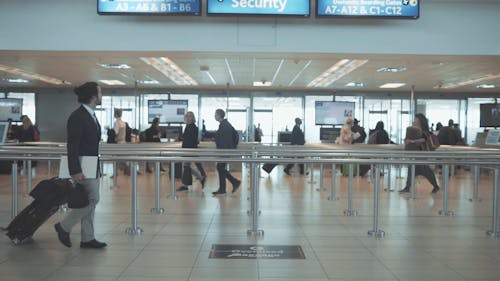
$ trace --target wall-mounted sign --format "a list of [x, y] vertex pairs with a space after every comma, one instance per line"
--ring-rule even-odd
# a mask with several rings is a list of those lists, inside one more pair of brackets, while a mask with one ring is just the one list
[[175, 14], [200, 15], [201, 11], [201, 0], [97, 0], [97, 10], [99, 14], [149, 14], [162, 15]]
[[384, 17], [407, 18], [419, 18], [419, 0], [317, 0], [316, 11], [318, 16], [335, 16], [342, 17], [340, 16], [357, 17]]
[[289, 16], [310, 16], [310, 0], [207, 0], [207, 14], [248, 15], [274, 15], [278, 16], [282, 15]]

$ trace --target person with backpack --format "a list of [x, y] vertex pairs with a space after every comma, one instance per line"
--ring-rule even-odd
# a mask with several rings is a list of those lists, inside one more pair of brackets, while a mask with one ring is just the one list
[[[414, 151], [427, 150], [429, 149], [427, 143], [432, 134], [430, 133], [427, 118], [422, 114], [420, 113], [415, 115], [415, 119], [412, 126], [408, 127], [406, 131], [405, 142], [405, 150]], [[403, 193], [410, 192], [410, 183], [411, 177], [421, 175], [427, 178], [429, 182], [433, 185], [432, 193], [436, 193], [440, 190], [434, 173], [428, 165], [415, 165], [415, 175], [412, 175], [410, 166], [408, 166], [408, 175], [406, 185], [403, 189], [398, 192]]]
[[[297, 117], [296, 119], [295, 117], [295, 125], [292, 131], [291, 140], [291, 145], [304, 145], [305, 143], [305, 137], [303, 132], [300, 127], [302, 123], [301, 119]], [[284, 172], [288, 175], [290, 175], [290, 169], [295, 165], [293, 164], [289, 164], [285, 167]], [[300, 175], [304, 175], [304, 164], [299, 164]]]
[[[215, 113], [215, 120], [219, 122], [220, 124], [215, 136], [216, 148], [219, 149], [236, 149], [239, 142], [239, 136], [237, 132], [234, 128], [228, 121], [225, 117], [225, 112], [221, 109], [217, 109]], [[215, 196], [220, 196], [226, 194], [226, 178], [230, 181], [233, 187], [232, 193], [235, 193], [239, 188], [241, 184], [241, 181], [231, 175], [227, 168], [227, 163], [217, 163], [217, 169], [219, 177], [219, 186], [218, 190], [211, 193]]]

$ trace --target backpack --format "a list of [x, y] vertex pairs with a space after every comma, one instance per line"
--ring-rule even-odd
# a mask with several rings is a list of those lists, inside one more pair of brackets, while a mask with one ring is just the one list
[[426, 138], [426, 150], [431, 151], [433, 151], [440, 147], [439, 137], [434, 134], [430, 133], [431, 134], [425, 134]]
[[232, 139], [233, 137], [233, 148], [237, 148], [237, 147], [239, 143], [239, 135], [238, 133], [234, 128], [233, 126]]
[[132, 129], [126, 121], [125, 123], [126, 127], [125, 132], [125, 140], [128, 144], [129, 143], [131, 142], [132, 134]]
[[107, 143], [116, 143], [116, 134], [114, 130], [115, 129], [108, 129], [107, 132]]
[[376, 144], [377, 142], [378, 130], [371, 132], [368, 139], [368, 144]]

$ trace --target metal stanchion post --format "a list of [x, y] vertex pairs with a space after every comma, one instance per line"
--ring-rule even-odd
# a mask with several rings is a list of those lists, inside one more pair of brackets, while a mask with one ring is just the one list
[[383, 238], [385, 236], [385, 232], [377, 227], [379, 227], [379, 214], [380, 192], [380, 170], [379, 165], [375, 165], [375, 174], [374, 195], [374, 201], [373, 222], [373, 229], [369, 231], [368, 230], [368, 235], [379, 238]]
[[416, 199], [415, 184], [415, 177], [416, 179], [415, 172], [415, 165], [411, 165], [410, 167], [411, 173], [412, 174], [407, 176], [410, 177], [410, 189], [411, 193], [410, 200], [414, 200]]
[[166, 197], [175, 200], [179, 199], [175, 192], [175, 162], [171, 161], [170, 166], [170, 194]]
[[160, 162], [156, 162], [155, 165], [155, 207], [151, 209], [151, 212], [154, 213], [158, 214], [162, 214], [166, 211], [164, 209], [160, 207], [160, 180], [161, 176], [160, 169], [161, 169]]
[[[251, 208], [250, 212], [252, 216], [252, 224], [251, 229], [247, 230], [247, 235], [251, 235], [260, 236], [264, 235], [264, 230], [258, 228], [259, 205], [259, 172], [258, 174], [259, 165], [252, 161], [250, 170], [251, 176], [250, 180], [251, 200]], [[257, 151], [252, 151], [252, 158], [257, 160]]]
[[331, 180], [331, 184], [330, 195], [328, 198], [328, 200], [332, 201], [336, 201], [340, 199], [337, 197], [336, 196], [336, 164], [332, 164]]
[[474, 180], [473, 193], [473, 197], [469, 199], [469, 201], [474, 202], [479, 202], [483, 200], [481, 199], [480, 199], [478, 194], [479, 190], [480, 171], [480, 167], [478, 165], [474, 165], [476, 166], [473, 166]]
[[112, 162], [113, 168], [113, 186], [112, 184], [111, 188], [119, 188], [118, 183], [118, 179], [117, 181], [118, 177], [117, 170], [117, 165], [116, 161], [114, 161]]
[[[308, 183], [312, 184], [317, 183], [314, 180], [314, 166], [311, 162], [311, 164], [309, 164], [310, 174], [310, 179]], [[305, 166], [304, 169], [305, 170], [307, 170]]]
[[324, 188], [324, 178], [323, 180], [324, 172], [324, 166], [322, 162], [320, 165], [319, 183], [319, 188], [315, 189], [318, 191], [326, 190], [326, 188]]
[[492, 225], [492, 229], [486, 232], [488, 236], [495, 237], [500, 237], [500, 231], [498, 227], [498, 200], [499, 192], [500, 170], [497, 165], [497, 168], [495, 168], [494, 176], [493, 197], [493, 208]]
[[390, 164], [388, 165], [387, 182], [387, 190], [392, 192], [393, 191], [395, 190], [393, 188], [392, 190], [391, 181], [391, 175], [392, 177], [391, 168], [392, 168]]
[[138, 235], [144, 232], [143, 231], [140, 227], [137, 226], [137, 163], [135, 162], [131, 162], [131, 174], [132, 182], [131, 203], [131, 227], [127, 228], [125, 232], [130, 235]]
[[18, 212], [18, 166], [16, 161], [13, 161], [12, 164], [11, 176], [12, 184], [12, 197], [11, 214], [11, 218], [13, 219], [17, 216]]
[[32, 185], [32, 162], [31, 160], [27, 160], [27, 166], [26, 170], [27, 176], [27, 192], [26, 196], [29, 196], [30, 191], [31, 193]]
[[51, 174], [51, 167], [52, 161], [50, 160], [48, 160], [47, 167], [47, 174], [50, 178]]
[[349, 163], [349, 169], [348, 173], [349, 177], [349, 184], [348, 205], [348, 209], [346, 210], [344, 210], [344, 215], [349, 216], [355, 216], [359, 213], [357, 211], [353, 209], [353, 176], [354, 170], [353, 172], [354, 166], [354, 164], [353, 163]]
[[454, 212], [448, 210], [448, 196], [449, 182], [449, 178], [450, 166], [448, 165], [443, 165], [443, 209], [439, 211], [439, 214], [445, 216], [453, 216]]

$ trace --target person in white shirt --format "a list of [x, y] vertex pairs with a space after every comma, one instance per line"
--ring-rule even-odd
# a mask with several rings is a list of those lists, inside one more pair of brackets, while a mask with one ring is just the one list
[[[126, 123], [121, 119], [123, 110], [115, 107], [114, 112], [115, 121], [113, 129], [115, 133], [115, 140], [117, 144], [125, 144], [126, 142]], [[117, 168], [123, 171], [125, 175], [130, 175], [130, 167], [127, 162], [117, 162]]]

